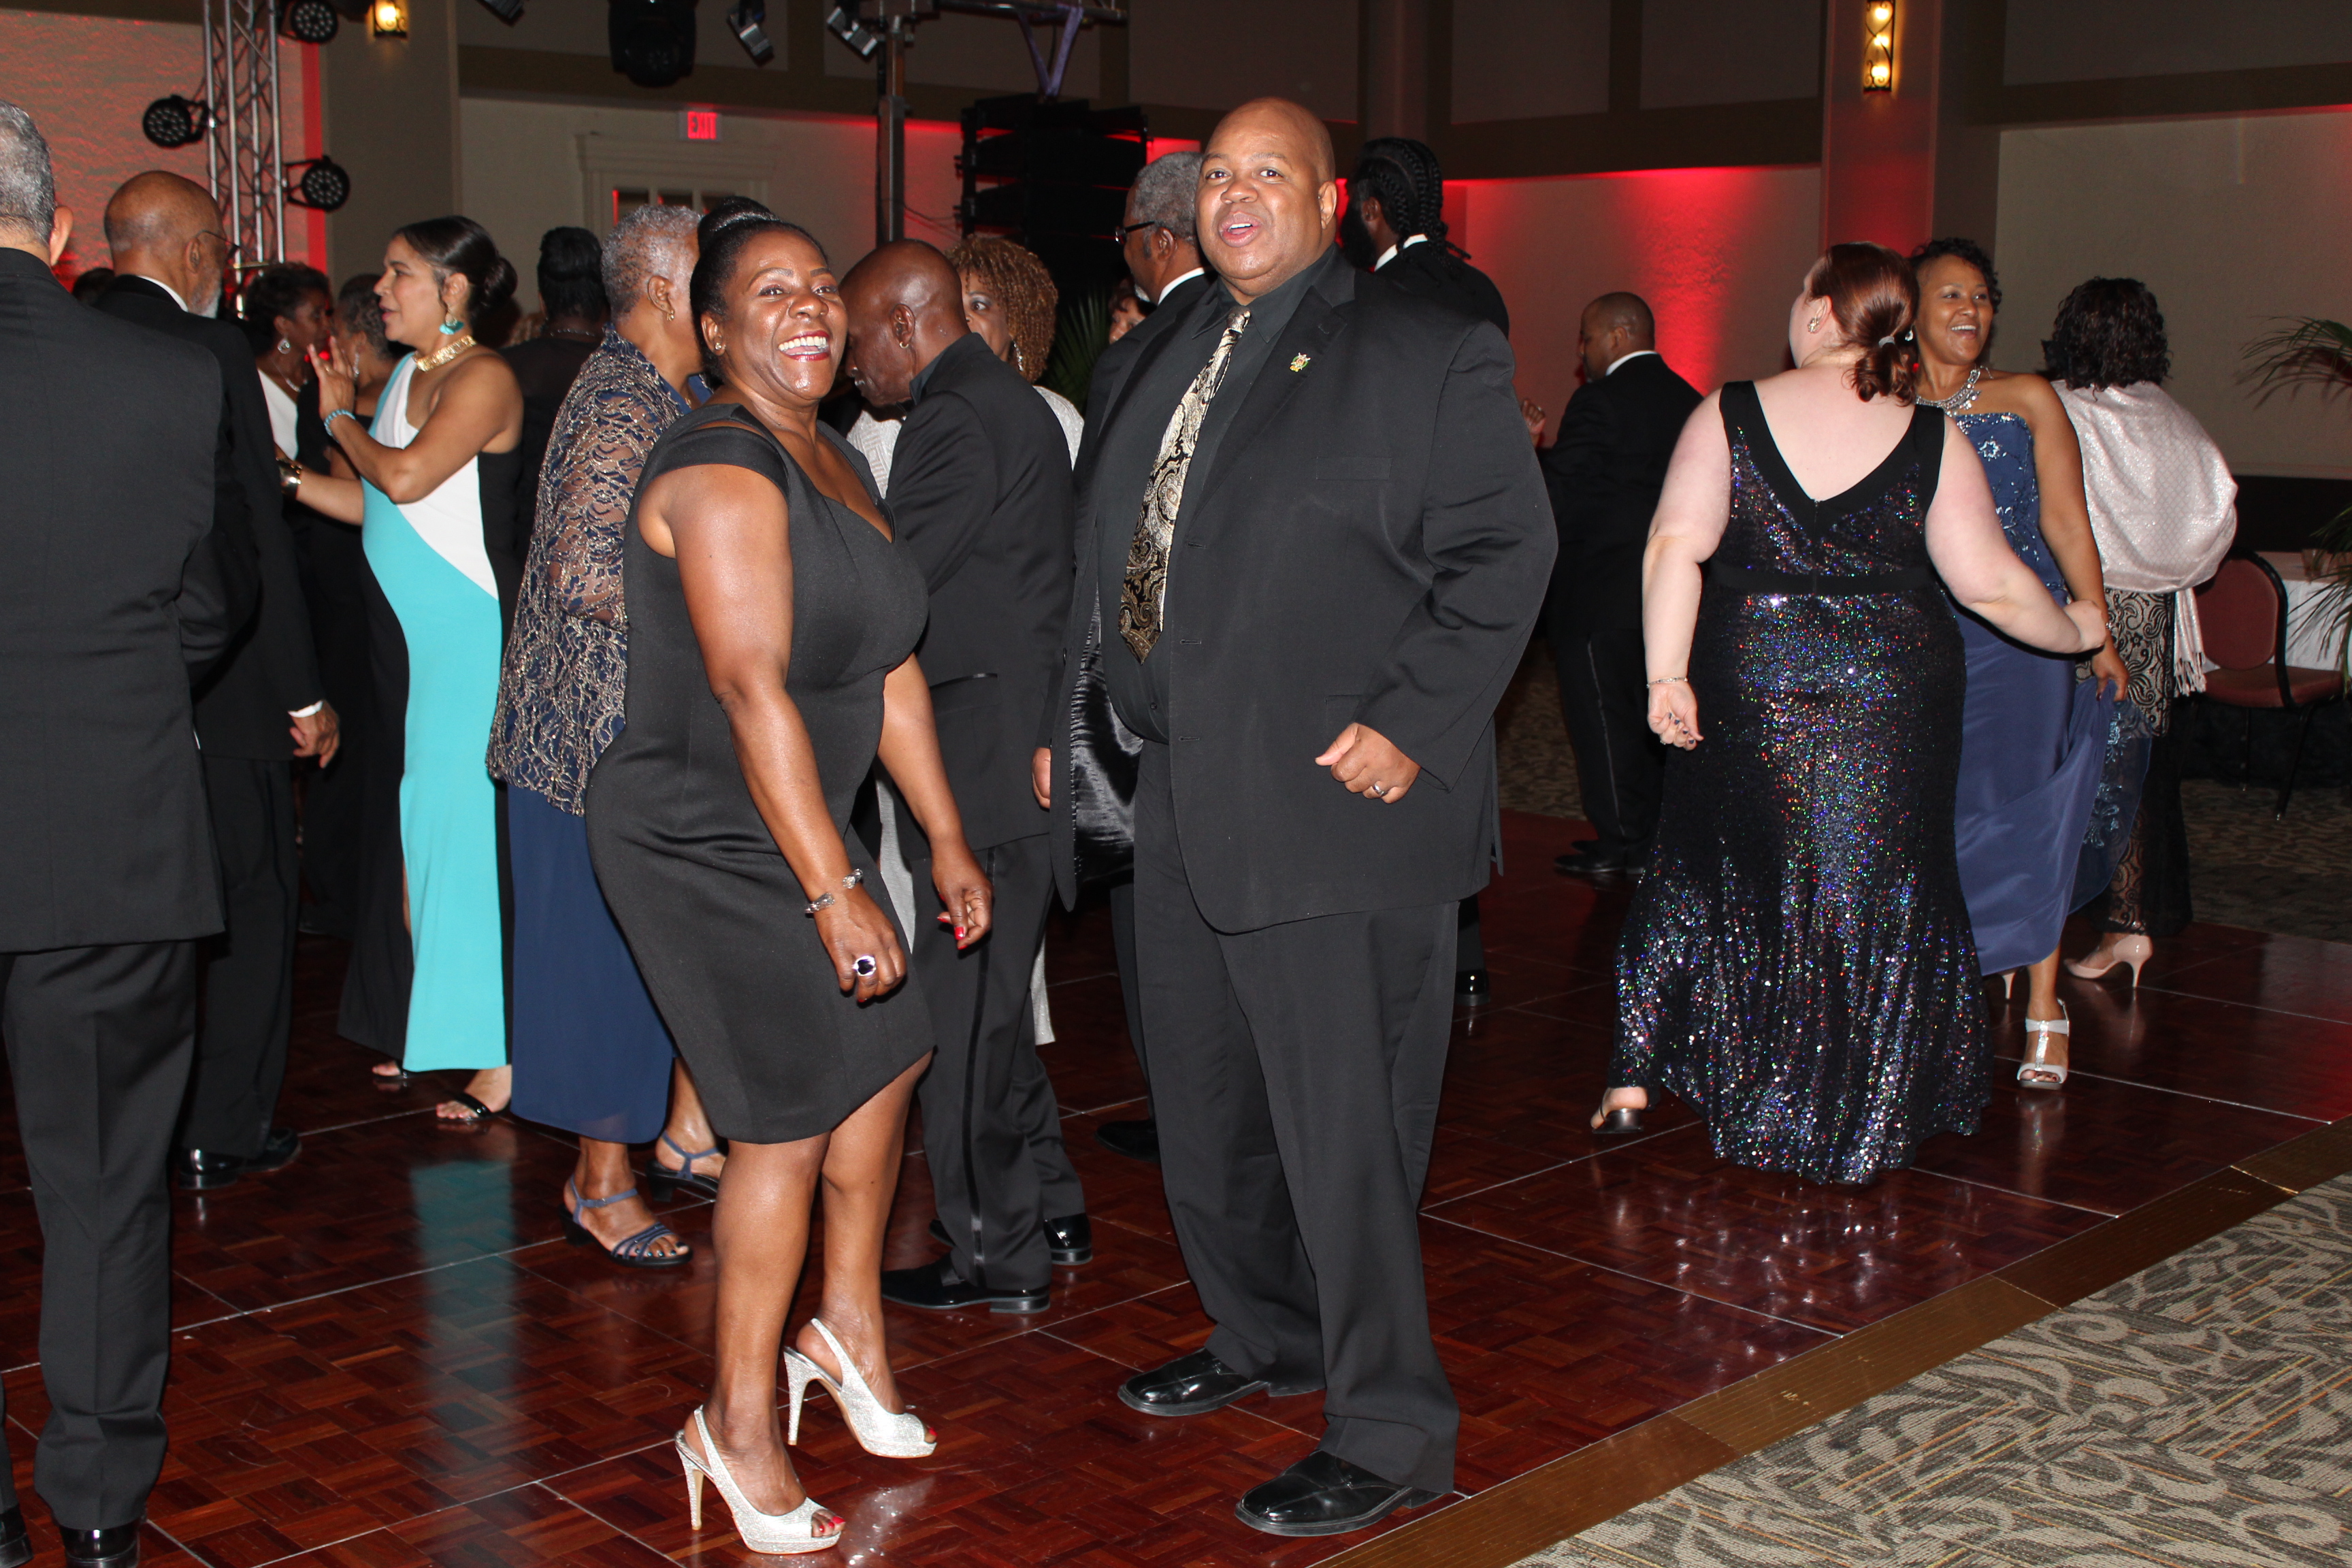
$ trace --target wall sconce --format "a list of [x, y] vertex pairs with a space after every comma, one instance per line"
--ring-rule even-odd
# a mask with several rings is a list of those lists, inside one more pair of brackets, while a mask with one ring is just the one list
[[1862, 87], [1865, 93], [1892, 91], [1895, 69], [1894, 52], [1895, 0], [1866, 0], [1864, 9], [1866, 30]]
[[373, 37], [404, 38], [408, 32], [408, 11], [406, 0], [373, 0], [369, 9], [371, 29]]

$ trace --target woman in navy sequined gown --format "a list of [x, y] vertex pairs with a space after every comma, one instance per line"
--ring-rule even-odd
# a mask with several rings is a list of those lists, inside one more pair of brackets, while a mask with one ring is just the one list
[[[2128, 675], [2110, 646], [2091, 659], [2095, 679], [2078, 682], [2074, 659], [2024, 647], [1963, 612], [1958, 623], [1966, 653], [1967, 686], [1956, 809], [1958, 867], [1982, 973], [2027, 973], [2021, 1086], [2056, 1089], [2067, 1078], [2069, 1020], [2056, 994], [2059, 935], [2074, 902], [2074, 868], [2104, 767], [2107, 730]], [[1921, 247], [1911, 257], [1921, 296], [1916, 338], [1919, 401], [1948, 412], [1982, 459], [2008, 542], [2058, 602], [2104, 599], [2100, 560], [2085, 506], [2080, 447], [2056, 392], [2039, 375], [1995, 371], [1986, 363], [2000, 294], [1990, 259], [1973, 241], [1947, 237]]]
[[1906, 333], [1916, 314], [1916, 288], [1906, 258], [1874, 244], [1834, 246], [1810, 271], [1789, 320], [1794, 371], [1711, 395], [1693, 416], [1675, 455], [1645, 555], [1644, 619], [1653, 727], [1672, 746], [1655, 851], [1620, 940], [1618, 1048], [1596, 1128], [1631, 1131], [1653, 1091], [1670, 1089], [1700, 1112], [1721, 1157], [1817, 1181], [1859, 1183], [1908, 1163], [1918, 1142], [1939, 1131], [1972, 1131], [1988, 1094], [1990, 1061], [1975, 956], [1955, 861], [1952, 816], [1965, 676], [1962, 644], [1937, 577], [1963, 605], [2023, 642], [2074, 653], [2105, 641], [2102, 606], [2061, 608], [2006, 542], [1974, 449], [1939, 413], [1913, 406]]

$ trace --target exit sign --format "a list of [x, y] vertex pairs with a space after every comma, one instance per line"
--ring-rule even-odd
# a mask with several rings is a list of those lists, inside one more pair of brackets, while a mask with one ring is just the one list
[[688, 108], [681, 111], [682, 134], [685, 140], [698, 142], [716, 142], [721, 140], [720, 115], [719, 110]]

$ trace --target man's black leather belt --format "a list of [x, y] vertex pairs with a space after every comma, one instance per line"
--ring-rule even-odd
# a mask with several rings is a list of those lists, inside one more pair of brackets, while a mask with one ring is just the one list
[[1727, 567], [1709, 562], [1705, 574], [1709, 585], [1741, 595], [1809, 595], [1843, 596], [1889, 593], [1935, 586], [1938, 579], [1931, 568], [1922, 566], [1886, 573], [1861, 574], [1798, 574]]

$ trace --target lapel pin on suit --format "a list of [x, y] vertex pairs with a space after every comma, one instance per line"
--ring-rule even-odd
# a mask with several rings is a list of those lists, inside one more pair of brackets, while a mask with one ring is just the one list
[[1294, 374], [1301, 372], [1311, 363], [1312, 356], [1302, 353], [1296, 355], [1289, 363], [1288, 369]]

